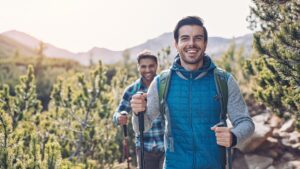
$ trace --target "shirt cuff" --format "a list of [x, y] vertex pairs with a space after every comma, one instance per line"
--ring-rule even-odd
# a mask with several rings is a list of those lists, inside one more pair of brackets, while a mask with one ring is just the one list
[[232, 143], [230, 147], [232, 147], [236, 146], [237, 142], [237, 138], [235, 134], [231, 132], [232, 136]]

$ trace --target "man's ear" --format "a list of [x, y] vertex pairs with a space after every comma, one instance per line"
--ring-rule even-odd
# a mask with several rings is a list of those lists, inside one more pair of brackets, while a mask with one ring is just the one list
[[178, 51], [177, 48], [178, 47], [178, 43], [174, 40], [173, 39], [173, 44], [176, 50]]
[[205, 53], [207, 45], [207, 40], [205, 43], [204, 50]]

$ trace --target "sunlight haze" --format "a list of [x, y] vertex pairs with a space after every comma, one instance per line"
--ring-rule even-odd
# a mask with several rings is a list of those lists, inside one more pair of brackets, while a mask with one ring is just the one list
[[104, 47], [113, 50], [121, 50], [143, 43], [164, 33], [173, 31], [173, 29], [178, 20], [187, 15], [196, 15], [203, 18], [208, 31], [209, 36], [219, 36], [229, 38], [243, 35], [252, 32], [247, 28], [248, 24], [246, 18], [249, 14], [250, 0], [229, 0], [225, 1], [217, 0], [211, 0], [207, 1], [201, 0], [186, 0], [182, 1], [174, 0], [77, 0], [28, 0], [24, 1], [12, 0], [0, 0], [0, 33], [11, 30], [15, 30], [23, 32], [56, 46], [62, 48], [75, 52], [81, 52], [89, 50], [94, 47]]

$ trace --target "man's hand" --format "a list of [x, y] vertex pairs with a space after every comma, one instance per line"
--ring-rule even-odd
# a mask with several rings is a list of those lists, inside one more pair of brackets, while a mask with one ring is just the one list
[[145, 93], [141, 94], [137, 94], [133, 95], [131, 101], [130, 101], [132, 110], [137, 116], [139, 112], [142, 112], [146, 110], [146, 108], [147, 100], [146, 102], [147, 94]]
[[210, 129], [215, 132], [217, 143], [218, 145], [226, 147], [230, 147], [232, 144], [232, 136], [233, 138], [231, 131], [231, 129], [227, 127], [217, 127], [215, 126]]
[[118, 124], [121, 125], [126, 125], [127, 123], [127, 119], [128, 119], [126, 114], [123, 114], [119, 116], [118, 119]]

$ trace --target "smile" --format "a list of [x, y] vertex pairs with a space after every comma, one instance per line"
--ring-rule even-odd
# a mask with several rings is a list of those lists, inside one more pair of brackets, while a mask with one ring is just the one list
[[194, 54], [192, 53], [197, 53], [199, 51], [196, 49], [187, 49], [186, 52], [189, 53]]

